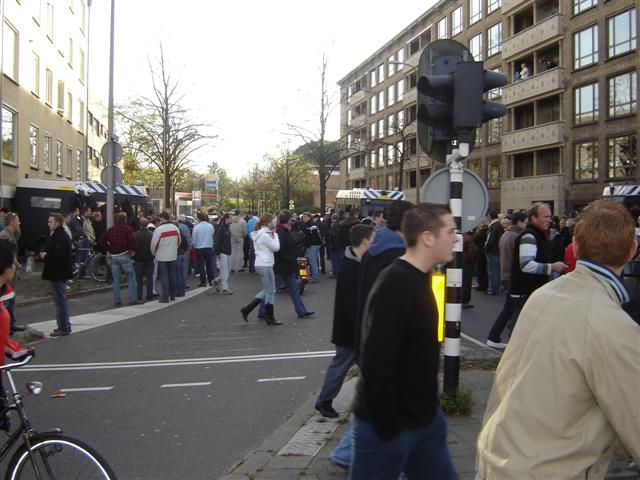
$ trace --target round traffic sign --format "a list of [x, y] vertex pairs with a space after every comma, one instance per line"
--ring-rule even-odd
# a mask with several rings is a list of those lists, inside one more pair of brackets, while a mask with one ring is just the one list
[[108, 141], [102, 146], [101, 153], [102, 157], [107, 163], [111, 162], [111, 156], [113, 155], [112, 163], [114, 164], [118, 162], [122, 159], [123, 155], [123, 150], [122, 146], [118, 143], [114, 141]]
[[115, 165], [108, 165], [101, 171], [101, 181], [104, 185], [108, 185], [109, 181], [108, 177], [110, 168], [113, 172], [113, 185], [119, 185], [123, 183], [123, 174], [121, 170]]

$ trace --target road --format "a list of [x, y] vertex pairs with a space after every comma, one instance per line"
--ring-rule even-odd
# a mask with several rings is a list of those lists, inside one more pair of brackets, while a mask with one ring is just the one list
[[[317, 312], [314, 318], [298, 320], [287, 294], [277, 294], [276, 315], [285, 325], [274, 328], [256, 320], [254, 312], [248, 325], [243, 322], [238, 310], [259, 288], [259, 278], [246, 273], [231, 276], [232, 297], [219, 295], [212, 289], [192, 289], [191, 297], [177, 304], [129, 318], [126, 312], [140, 312], [149, 306], [113, 309], [109, 293], [73, 299], [72, 314], [110, 310], [108, 314], [88, 316], [102, 319], [104, 325], [90, 328], [67, 337], [42, 341], [37, 346], [38, 355], [31, 364], [16, 375], [19, 385], [30, 379], [42, 380], [46, 386], [42, 395], [25, 399], [28, 411], [39, 431], [59, 426], [67, 433], [87, 441], [105, 456], [121, 479], [200, 479], [219, 478], [230, 466], [256, 447], [267, 437], [320, 386], [332, 352], [330, 338], [334, 281], [323, 277], [321, 283], [308, 286], [304, 299], [308, 309]], [[483, 342], [499, 305], [501, 298], [475, 295], [475, 308], [464, 311], [463, 330]], [[18, 309], [19, 322], [40, 321], [54, 316], [51, 303]], [[51, 393], [60, 389], [67, 390], [64, 398], [50, 398]]]

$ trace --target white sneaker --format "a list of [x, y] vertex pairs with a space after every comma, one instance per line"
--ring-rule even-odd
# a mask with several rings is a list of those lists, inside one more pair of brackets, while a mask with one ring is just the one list
[[490, 341], [492, 340], [487, 340], [486, 343], [488, 346], [493, 348], [500, 349], [504, 349], [508, 346], [507, 345], [506, 343], [499, 342], [501, 343]]

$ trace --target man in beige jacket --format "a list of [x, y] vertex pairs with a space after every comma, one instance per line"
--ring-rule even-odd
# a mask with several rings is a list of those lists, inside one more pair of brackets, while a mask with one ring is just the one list
[[614, 447], [617, 440], [633, 457], [636, 462], [640, 462], [640, 327], [620, 307], [630, 296], [620, 278], [623, 265], [631, 259], [637, 248], [633, 221], [624, 206], [604, 201], [596, 201], [580, 215], [575, 228], [574, 247], [578, 261], [575, 271], [536, 290], [527, 301], [497, 371], [478, 441], [476, 465], [479, 479], [489, 480], [538, 479], [544, 480], [603, 479]]

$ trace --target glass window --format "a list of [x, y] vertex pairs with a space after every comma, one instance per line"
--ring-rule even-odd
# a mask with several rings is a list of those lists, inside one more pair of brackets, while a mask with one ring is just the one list
[[382, 111], [385, 107], [385, 93], [384, 89], [378, 93], [378, 111]]
[[387, 70], [388, 74], [387, 77], [389, 77], [395, 74], [397, 70], [397, 61], [394, 53], [394, 55], [389, 56], [387, 63]]
[[438, 35], [438, 39], [444, 39], [448, 38], [448, 21], [447, 17], [445, 17], [438, 21], [437, 26]]
[[598, 178], [598, 141], [589, 141], [587, 142], [579, 143], [574, 145], [574, 177], [576, 181], [587, 180], [594, 180]]
[[85, 105], [83, 101], [79, 99], [78, 103], [79, 117], [78, 126], [80, 130], [84, 133], [85, 131]]
[[67, 103], [66, 105], [67, 117], [70, 122], [73, 122], [73, 97], [71, 91], [67, 91]]
[[391, 84], [387, 89], [387, 107], [388, 107], [394, 104], [395, 100], [395, 84]]
[[487, 132], [487, 143], [491, 144], [492, 143], [499, 143], [502, 135], [503, 127], [503, 117], [493, 119], [486, 123], [487, 127], [486, 126]]
[[395, 149], [393, 145], [387, 145], [387, 164], [389, 165], [393, 165], [395, 161]]
[[636, 72], [632, 71], [608, 79], [608, 113], [609, 117], [613, 117], [635, 113], [637, 109], [637, 93]]
[[71, 178], [73, 173], [73, 150], [71, 146], [67, 146], [66, 170], [67, 177]]
[[73, 69], [74, 51], [74, 45], [73, 38], [69, 36], [68, 43], [68, 53], [67, 57], [68, 61], [68, 63]]
[[396, 133], [397, 131], [397, 127], [395, 119], [395, 115], [392, 114], [387, 117], [387, 135], [390, 136]]
[[81, 48], [79, 51], [79, 77], [80, 81], [84, 84], [85, 80], [85, 53]]
[[45, 101], [50, 107], [53, 103], [53, 75], [51, 70], [47, 69], [46, 70], [46, 96]]
[[45, 208], [51, 210], [57, 210], [61, 209], [62, 199], [60, 198], [41, 197], [37, 196], [32, 196], [30, 199], [30, 206], [34, 208]]
[[397, 65], [397, 69], [398, 71], [402, 70], [404, 66], [402, 62], [405, 62], [405, 50], [406, 49], [402, 48], [397, 52], [396, 56], [398, 64]]
[[478, 21], [482, 18], [482, 0], [469, 0], [469, 25], [470, 25]]
[[384, 72], [385, 66], [384, 64], [380, 64], [378, 67], [378, 83], [380, 83], [385, 80], [385, 76]]
[[472, 172], [479, 176], [481, 175], [481, 167], [480, 160], [481, 159], [477, 158], [476, 159], [472, 159], [467, 161], [466, 164], [466, 168]]
[[377, 154], [378, 160], [378, 167], [383, 167], [384, 165], [384, 148], [382, 147], [381, 146], [378, 150], [378, 156]]
[[578, 69], [598, 62], [598, 25], [594, 25], [578, 32], [574, 33], [573, 37], [574, 43], [574, 68]]
[[380, 119], [378, 122], [378, 136], [379, 138], [383, 138], [385, 133], [384, 124], [384, 119]]
[[487, 53], [489, 57], [500, 52], [501, 50], [501, 21], [488, 29], [488, 53]]
[[453, 11], [451, 16], [452, 20], [452, 36], [454, 36], [461, 32], [463, 28], [462, 19], [462, 6], [460, 6]]
[[44, 157], [43, 158], [43, 167], [46, 172], [51, 172], [51, 152], [52, 138], [49, 134], [45, 132], [43, 148]]
[[376, 138], [376, 122], [370, 124], [370, 139], [372, 140]]
[[4, 26], [2, 55], [3, 53], [2, 63], [3, 73], [13, 80], [18, 81], [18, 32], [9, 23], [5, 21]]
[[397, 113], [397, 125], [399, 130], [403, 129], [405, 125], [404, 118], [404, 110], [402, 110]]
[[54, 18], [54, 10], [53, 3], [54, 2], [51, 1], [47, 2], [47, 8], [46, 27], [47, 35], [49, 39], [53, 40], [53, 34], [54, 30], [53, 26]]
[[[487, 98], [489, 99], [493, 99], [500, 98], [502, 94], [502, 87], [498, 87], [487, 92]], [[498, 67], [494, 69], [491, 69], [496, 72], [502, 73], [502, 71], [501, 67]]]
[[580, 124], [589, 123], [597, 121], [599, 109], [598, 104], [599, 95], [598, 92], [598, 83], [593, 83], [579, 87], [574, 89], [574, 120], [576, 124]]
[[374, 96], [370, 97], [370, 112], [372, 115], [376, 113], [377, 111], [377, 97], [376, 95], [372, 95]]
[[2, 139], [3, 143], [2, 154], [2, 161], [17, 165], [17, 139], [16, 135], [17, 125], [17, 113], [4, 106], [3, 105], [2, 114]]
[[32, 90], [35, 94], [40, 95], [40, 57], [34, 52], [32, 52], [32, 56], [33, 78]]
[[377, 71], [374, 69], [369, 72], [370, 86], [373, 87], [377, 85]]
[[399, 102], [403, 100], [404, 88], [404, 80], [399, 80], [401, 81], [397, 82], [396, 87], [397, 101]]
[[496, 188], [500, 186], [500, 181], [502, 174], [502, 160], [500, 156], [492, 157], [487, 159], [487, 188]]
[[482, 52], [482, 32], [470, 39], [469, 45], [469, 49], [475, 61], [483, 61]]
[[636, 9], [631, 9], [608, 19], [608, 56], [611, 57], [627, 52], [636, 48], [637, 37], [636, 30]]
[[62, 141], [58, 140], [57, 139], [56, 148], [56, 173], [61, 176], [63, 172], [63, 145]]
[[488, 0], [487, 5], [487, 15], [491, 14], [494, 11], [498, 10], [501, 6], [502, 0]]
[[39, 129], [35, 125], [30, 125], [29, 135], [30, 151], [30, 166], [33, 167], [38, 168], [39, 165], [38, 154]]
[[637, 149], [637, 136], [633, 134], [608, 139], [608, 178], [635, 177], [638, 158]]
[[369, 168], [372, 169], [376, 168], [377, 160], [377, 152], [378, 151], [374, 150], [370, 152], [370, 159]]
[[61, 112], [65, 111], [64, 110], [65, 94], [64, 81], [62, 80], [58, 80], [58, 88], [57, 105], [57, 109]]
[[573, 0], [573, 14], [575, 15], [580, 13], [596, 5], [597, 4], [597, 0]]

